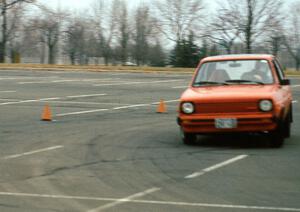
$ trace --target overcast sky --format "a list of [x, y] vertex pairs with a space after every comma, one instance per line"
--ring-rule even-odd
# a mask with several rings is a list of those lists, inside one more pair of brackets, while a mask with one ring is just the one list
[[[39, 2], [48, 4], [49, 5], [53, 7], [57, 7], [60, 5], [63, 9], [67, 8], [72, 10], [76, 9], [75, 10], [89, 9], [94, 1], [96, 0], [38, 0]], [[133, 6], [135, 6], [142, 2], [150, 2], [154, 0], [124, 0], [128, 2], [128, 5]], [[215, 4], [220, 0], [204, 0], [207, 5], [209, 5], [209, 9], [213, 9]], [[284, 4], [288, 5], [289, 4], [292, 2], [300, 2], [300, 0], [283, 0]], [[109, 1], [113, 1], [111, 0], [106, 0]]]
[[[59, 5], [63, 8], [76, 9], [76, 10], [85, 9], [89, 9], [90, 6], [91, 8], [92, 3], [96, 1], [94, 0], [39, 0], [39, 2], [42, 2], [52, 6], [53, 7], [58, 7]], [[137, 5], [142, 2], [147, 2], [151, 0], [124, 0], [128, 2], [128, 4], [132, 6]], [[113, 1], [111, 0], [106, 0], [109, 1]]]

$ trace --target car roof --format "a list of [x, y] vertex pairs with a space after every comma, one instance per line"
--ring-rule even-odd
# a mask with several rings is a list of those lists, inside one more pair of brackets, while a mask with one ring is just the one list
[[273, 55], [265, 54], [232, 54], [230, 55], [226, 55], [212, 56], [204, 58], [201, 62], [221, 61], [228, 60], [252, 60], [256, 59], [263, 60], [270, 60], [274, 59], [274, 57]]

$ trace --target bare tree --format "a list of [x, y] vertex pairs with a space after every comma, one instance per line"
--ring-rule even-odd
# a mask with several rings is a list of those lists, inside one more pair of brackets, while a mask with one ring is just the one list
[[0, 63], [1, 63], [5, 62], [6, 46], [8, 39], [8, 27], [7, 16], [9, 12], [12, 8], [18, 4], [25, 3], [31, 3], [35, 0], [1, 0], [0, 5], [0, 13], [2, 21], [2, 35], [0, 43]]
[[[40, 39], [40, 33], [36, 28], [36, 21], [35, 19], [31, 17], [26, 20], [24, 24], [22, 34], [21, 41], [20, 41], [22, 45], [22, 55], [29, 58], [38, 58], [41, 60], [37, 61], [29, 61], [32, 62], [37, 62], [44, 63], [44, 55], [45, 50], [42, 51]], [[43, 46], [45, 46], [44, 43]]]
[[138, 6], [135, 16], [135, 29], [133, 35], [134, 46], [133, 52], [134, 58], [137, 64], [138, 65], [142, 65], [146, 64], [147, 56], [148, 56], [149, 44], [149, 36], [151, 35], [153, 28], [152, 20], [151, 20], [149, 7], [145, 6], [140, 6], [139, 8]]
[[236, 14], [229, 11], [225, 8], [221, 8], [217, 11], [217, 15], [216, 18], [214, 18], [207, 36], [209, 38], [213, 41], [212, 42], [216, 43], [221, 46], [223, 46], [228, 54], [231, 54], [234, 43], [238, 38], [241, 32], [241, 26], [239, 22], [239, 20], [236, 16]]
[[230, 14], [235, 20], [239, 20], [240, 32], [240, 38], [245, 44], [247, 54], [252, 52], [253, 44], [255, 42], [273, 28], [272, 21], [270, 21], [274, 19], [278, 20], [278, 16], [280, 16], [280, 9], [282, 6], [282, 1], [280, 0], [228, 0], [221, 5], [226, 14]]
[[56, 20], [51, 20], [50, 16], [48, 16], [43, 19], [39, 20], [38, 25], [39, 26], [37, 26], [40, 31], [40, 36], [41, 42], [46, 44], [48, 48], [48, 63], [50, 64], [54, 64], [55, 62], [55, 48], [59, 40], [59, 32], [60, 34], [59, 27], [59, 22]]
[[86, 57], [87, 55], [85, 54], [86, 48], [86, 29], [87, 23], [81, 18], [76, 18], [72, 20], [71, 20], [67, 27], [66, 28], [65, 32], [66, 36], [65, 45], [65, 49], [70, 59], [72, 65], [74, 65], [78, 60], [80, 64], [84, 64], [86, 61]]
[[268, 24], [270, 27], [265, 37], [266, 43], [266, 47], [270, 49], [269, 52], [274, 55], [277, 56], [280, 51], [282, 46], [283, 46], [284, 40], [284, 30], [285, 32], [283, 25], [283, 18], [277, 17], [279, 18], [270, 19]]
[[204, 9], [203, 5], [202, 0], [161, 0], [155, 2], [155, 10], [157, 14], [154, 14], [160, 19], [156, 21], [158, 29], [170, 40], [176, 42], [187, 38], [191, 31], [197, 32], [198, 35], [200, 31], [200, 25], [203, 23], [202, 20]]
[[286, 32], [290, 32], [284, 36], [284, 44], [286, 47], [290, 55], [291, 55], [295, 62], [296, 69], [299, 71], [300, 67], [300, 3], [298, 2], [294, 4], [293, 4], [290, 10], [290, 21], [289, 26]]
[[123, 0], [120, 5], [120, 16], [118, 21], [119, 29], [119, 36], [120, 54], [120, 58], [123, 65], [125, 65], [126, 62], [128, 57], [128, 45], [130, 37], [129, 36], [128, 10], [126, 3]]
[[20, 4], [18, 4], [11, 8], [10, 12], [7, 17], [8, 28], [7, 29], [7, 42], [8, 44], [6, 48], [7, 48], [8, 46], [10, 55], [9, 53], [10, 58], [13, 63], [20, 62], [21, 57], [22, 45], [21, 41], [23, 32], [23, 21], [25, 10], [24, 5]]
[[118, 30], [119, 16], [121, 0], [115, 0], [110, 4], [103, 0], [99, 0], [94, 2], [93, 9], [93, 20], [95, 27], [96, 31], [97, 30], [96, 34], [98, 39], [98, 50], [104, 58], [106, 66], [107, 65], [108, 65], [113, 55], [112, 56], [113, 43], [115, 40], [117, 33]]
[[40, 42], [46, 45], [46, 46], [48, 50], [48, 63], [50, 64], [54, 64], [56, 59], [57, 45], [58, 45], [61, 33], [61, 30], [63, 22], [68, 15], [68, 13], [60, 10], [57, 11], [43, 5], [39, 5], [42, 11], [42, 13], [39, 17], [35, 17], [32, 21], [32, 27], [39, 32], [40, 38]]

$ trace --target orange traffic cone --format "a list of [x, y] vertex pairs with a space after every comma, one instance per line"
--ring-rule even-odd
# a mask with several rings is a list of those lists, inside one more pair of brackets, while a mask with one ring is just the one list
[[51, 111], [49, 105], [46, 105], [44, 108], [42, 115], [42, 116], [41, 120], [44, 121], [52, 121], [52, 116]]
[[167, 112], [166, 105], [164, 101], [165, 100], [160, 100], [160, 102], [157, 108], [157, 113], [166, 113]]

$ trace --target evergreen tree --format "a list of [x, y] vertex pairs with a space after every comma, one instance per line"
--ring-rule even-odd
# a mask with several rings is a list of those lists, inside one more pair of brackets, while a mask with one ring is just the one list
[[149, 50], [149, 61], [151, 66], [158, 67], [164, 67], [166, 62], [166, 56], [161, 45], [159, 41], [157, 41], [155, 46], [151, 47]]
[[194, 36], [192, 32], [189, 36], [187, 52], [189, 56], [189, 60], [187, 68], [188, 67], [196, 67], [198, 65], [199, 61], [199, 56], [200, 56], [199, 52], [199, 48], [194, 42]]
[[201, 48], [200, 49], [199, 57], [201, 57], [198, 59], [202, 59], [208, 56], [209, 54], [209, 49], [208, 44], [206, 40], [203, 40], [203, 43]]
[[188, 40], [185, 39], [177, 41], [176, 45], [172, 51], [171, 52], [170, 60], [170, 64], [176, 67], [196, 67], [199, 61], [199, 50], [198, 46], [194, 43], [194, 38], [193, 34], [190, 34]]
[[214, 45], [216, 44], [212, 45], [210, 49], [209, 56], [215, 56], [219, 54], [218, 51], [218, 49], [216, 45]]
[[179, 66], [179, 61], [178, 63], [180, 56], [180, 47], [181, 45], [179, 39], [176, 43], [176, 44], [174, 48], [171, 52], [170, 59], [170, 65], [177, 67]]

